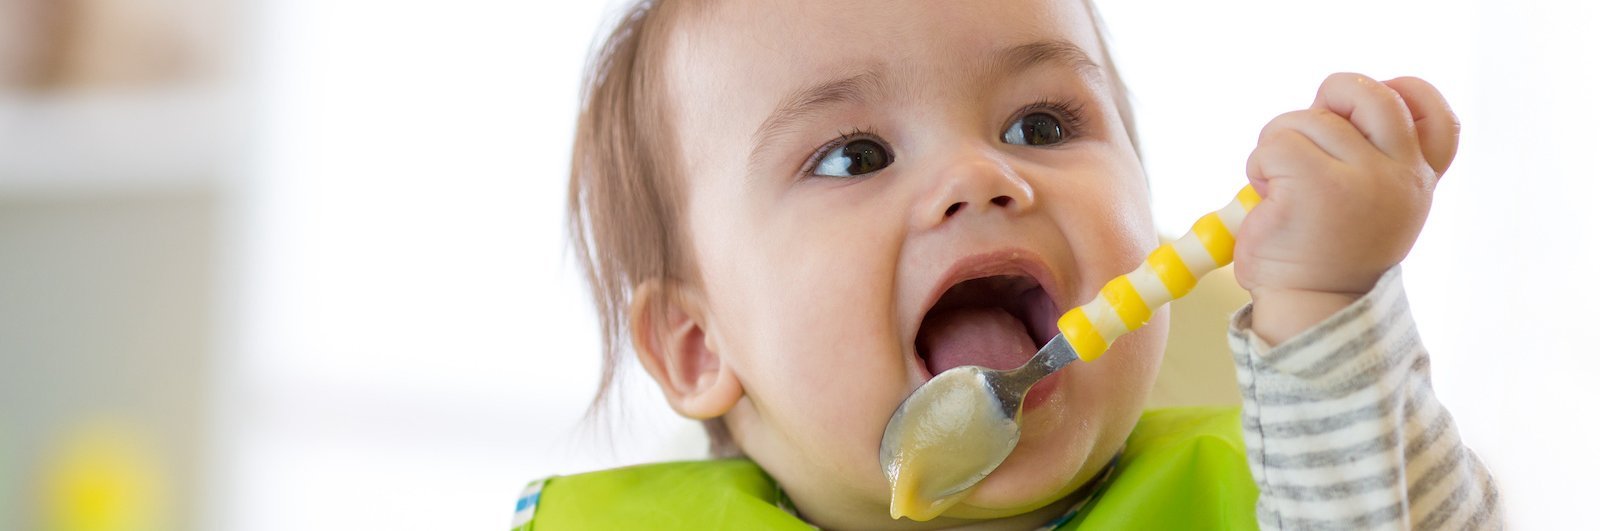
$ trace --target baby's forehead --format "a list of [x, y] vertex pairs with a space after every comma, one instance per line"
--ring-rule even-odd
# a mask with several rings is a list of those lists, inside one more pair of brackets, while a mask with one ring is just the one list
[[[854, 98], [871, 89], [915, 98], [940, 89], [958, 90], [962, 80], [976, 80], [1008, 59], [1071, 61], [1076, 57], [1089, 66], [1104, 63], [1092, 14], [1081, 1], [969, 1], [932, 3], [921, 1], [862, 2], [849, 0], [794, 0], [790, 1], [726, 1], [707, 4], [680, 19], [667, 47], [665, 71], [681, 132], [697, 136], [728, 134], [727, 142], [753, 142], [757, 131], [784, 105], [808, 98]], [[854, 79], [854, 83], [835, 83], [829, 92], [829, 82]]]

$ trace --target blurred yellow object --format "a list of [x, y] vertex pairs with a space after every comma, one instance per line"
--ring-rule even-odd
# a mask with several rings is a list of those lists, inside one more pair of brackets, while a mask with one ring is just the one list
[[44, 529], [52, 531], [153, 531], [161, 521], [165, 485], [154, 455], [138, 431], [112, 423], [102, 422], [88, 425], [68, 433], [56, 453], [42, 471], [43, 519]]

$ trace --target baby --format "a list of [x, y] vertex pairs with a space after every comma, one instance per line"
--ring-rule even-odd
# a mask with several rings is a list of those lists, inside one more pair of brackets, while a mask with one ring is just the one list
[[1439, 178], [1455, 155], [1459, 126], [1440, 93], [1420, 79], [1330, 75], [1308, 109], [1285, 113], [1265, 126], [1245, 174], [1262, 199], [1237, 230], [1235, 276], [1254, 301], [1235, 316], [1230, 331], [1244, 407], [1144, 412], [1166, 339], [1167, 313], [1158, 309], [1149, 326], [1120, 338], [1099, 361], [1072, 365], [1035, 385], [1023, 405], [1021, 440], [1007, 460], [960, 502], [926, 523], [889, 517], [890, 487], [878, 462], [879, 440], [896, 405], [935, 374], [960, 365], [1016, 367], [1053, 335], [1056, 316], [1091, 299], [1108, 280], [1134, 269], [1158, 243], [1127, 98], [1092, 7], [1086, 0], [928, 1], [799, 1], [658, 0], [633, 7], [604, 43], [590, 73], [572, 159], [571, 227], [597, 301], [606, 343], [602, 398], [627, 344], [679, 414], [704, 421], [719, 460], [644, 466], [537, 481], [523, 494], [515, 526], [520, 528], [946, 528], [1463, 528], [1499, 526], [1497, 495], [1485, 469], [1465, 447], [1428, 385], [1428, 362], [1406, 308], [1397, 267], [1417, 238]]

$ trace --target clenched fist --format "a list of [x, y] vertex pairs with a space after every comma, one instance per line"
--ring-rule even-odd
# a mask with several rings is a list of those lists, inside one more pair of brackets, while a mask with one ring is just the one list
[[1275, 345], [1316, 324], [1369, 291], [1384, 272], [1400, 262], [1412, 248], [1429, 210], [1435, 186], [1457, 152], [1460, 124], [1441, 94], [1424, 80], [1406, 77], [1380, 82], [1364, 75], [1343, 73], [1327, 77], [1310, 108], [1280, 115], [1265, 126], [1247, 164], [1247, 176], [1263, 199], [1240, 226], [1235, 252], [1235, 274], [1241, 286], [1250, 291], [1255, 302], [1253, 330], [1265, 340]]

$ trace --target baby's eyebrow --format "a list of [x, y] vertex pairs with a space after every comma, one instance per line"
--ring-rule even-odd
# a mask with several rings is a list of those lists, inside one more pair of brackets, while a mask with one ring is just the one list
[[882, 90], [882, 77], [878, 71], [872, 70], [825, 81], [790, 93], [757, 129], [755, 134], [756, 142], [750, 160], [752, 164], [774, 137], [790, 128], [803, 117], [820, 109], [837, 103], [866, 101], [869, 93], [874, 93]]
[[1009, 47], [993, 55], [990, 61], [985, 64], [985, 75], [995, 79], [1006, 74], [1012, 74], [1050, 63], [1058, 63], [1069, 67], [1085, 75], [1098, 75], [1100, 68], [1085, 50], [1070, 41], [1059, 39], [1045, 39]]
[[[755, 147], [748, 162], [753, 166], [761, 154], [771, 143], [774, 137], [788, 130], [807, 115], [834, 104], [848, 102], [863, 102], [884, 90], [883, 77], [879, 70], [872, 69], [821, 82], [789, 93], [755, 131]], [[998, 79], [1040, 66], [1052, 63], [1066, 66], [1084, 75], [1099, 75], [1100, 68], [1082, 48], [1071, 42], [1060, 39], [1045, 39], [1003, 48], [978, 64], [977, 71], [981, 79]]]

